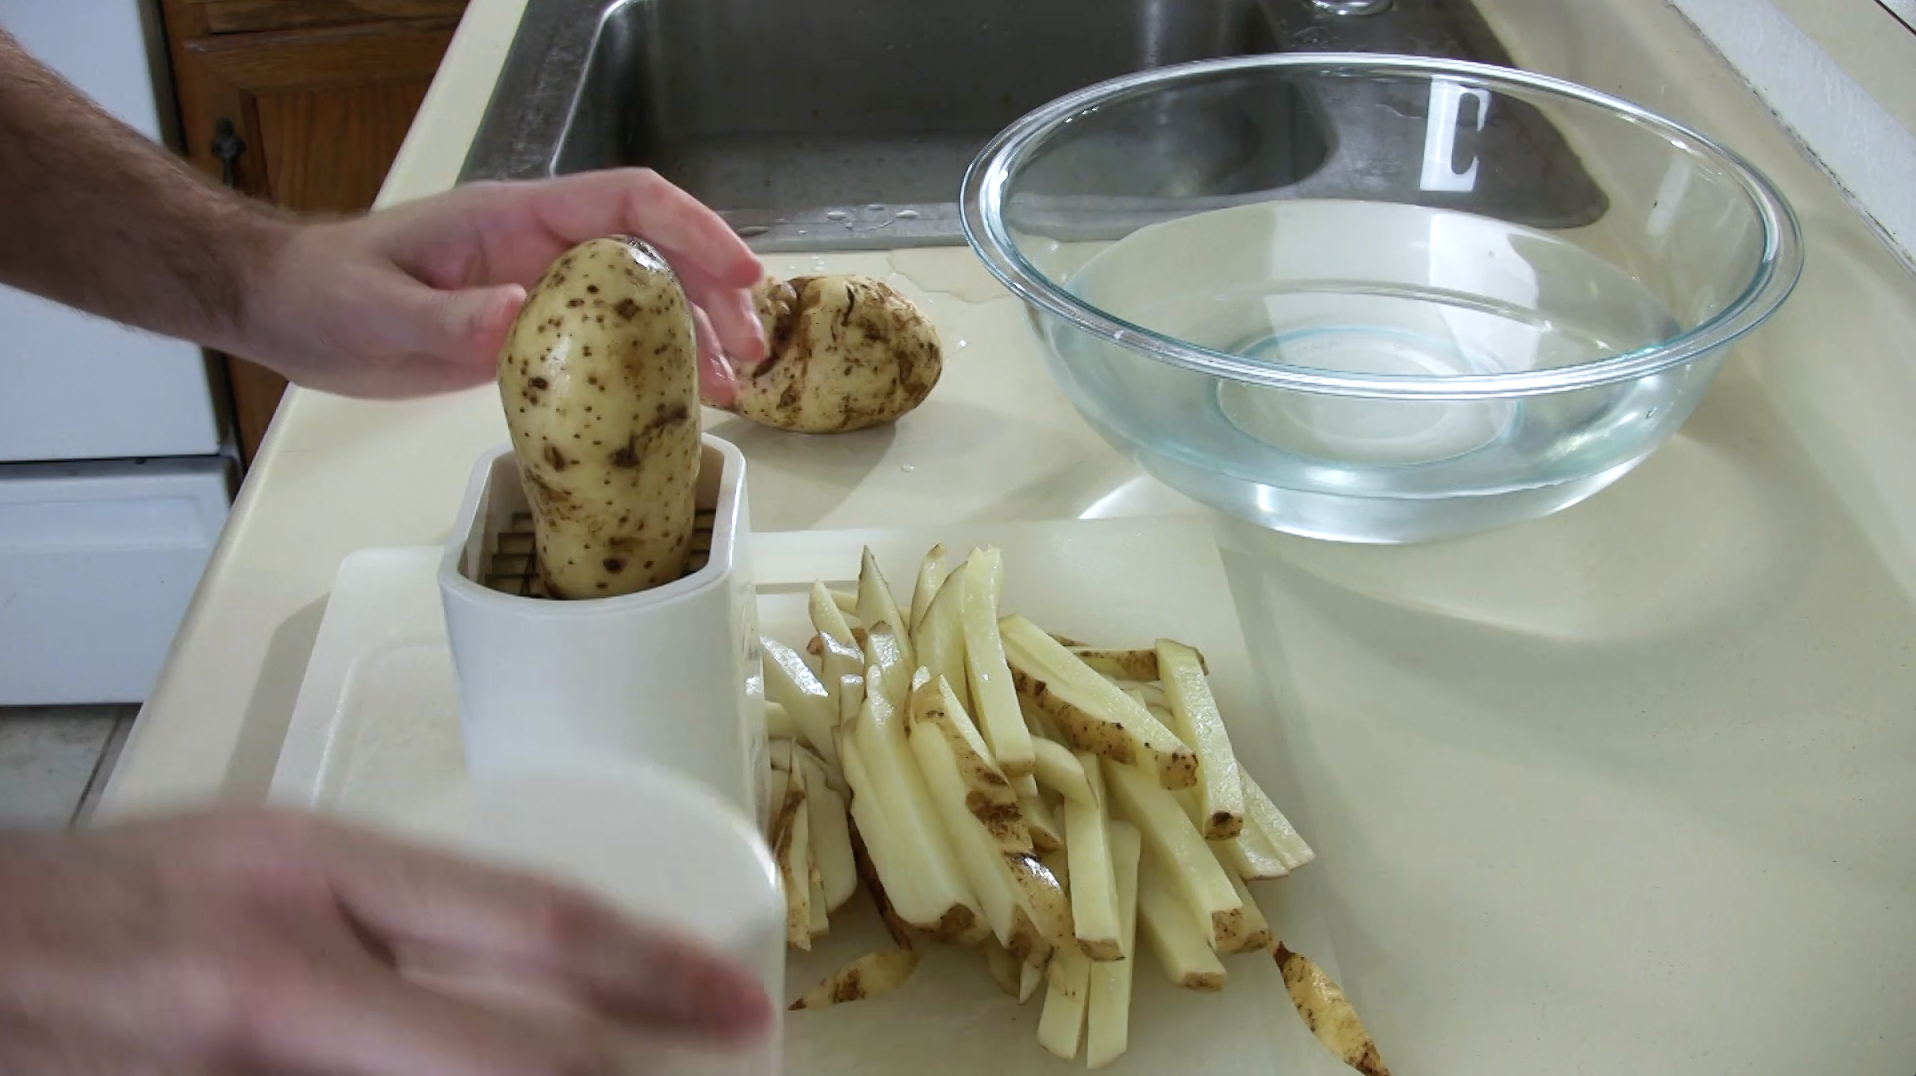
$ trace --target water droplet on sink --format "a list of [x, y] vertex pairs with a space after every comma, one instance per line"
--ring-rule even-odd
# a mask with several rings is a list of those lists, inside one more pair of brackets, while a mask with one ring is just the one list
[[917, 210], [906, 209], [897, 211], [894, 215], [897, 219], [910, 220], [915, 220], [920, 218], [920, 214]]
[[968, 347], [968, 340], [961, 339], [957, 341], [956, 348], [961, 349]]
[[741, 237], [748, 238], [766, 234], [770, 229], [765, 226], [746, 226], [737, 228], [736, 233]]
[[882, 203], [871, 203], [866, 206], [866, 210], [874, 212], [882, 211], [885, 207]]
[[796, 235], [803, 236], [807, 234], [807, 230], [802, 228], [796, 230]]
[[825, 215], [827, 219], [835, 221], [842, 221], [847, 219], [849, 215], [844, 210], [836, 209], [828, 211]]
[[901, 472], [910, 473], [915, 471], [915, 465], [909, 463], [901, 464]]

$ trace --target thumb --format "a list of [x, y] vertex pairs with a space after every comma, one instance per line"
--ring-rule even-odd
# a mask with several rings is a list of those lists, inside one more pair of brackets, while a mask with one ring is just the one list
[[407, 351], [434, 356], [456, 366], [492, 367], [526, 295], [523, 287], [513, 284], [440, 291], [417, 283], [407, 289], [402, 311], [401, 342]]

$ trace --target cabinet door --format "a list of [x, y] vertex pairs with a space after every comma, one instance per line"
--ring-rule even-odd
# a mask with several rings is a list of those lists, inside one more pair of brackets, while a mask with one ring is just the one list
[[463, 11], [465, 0], [185, 0], [202, 8], [206, 32], [223, 33], [286, 29], [296, 27], [359, 23], [381, 19], [457, 16]]
[[[342, 27], [175, 38], [173, 53], [182, 114], [182, 135], [192, 162], [249, 193], [295, 210], [330, 212], [362, 211], [372, 204], [449, 43], [456, 18], [397, 19]], [[233, 355], [229, 360], [242, 452], [251, 461], [286, 383], [264, 368]]]

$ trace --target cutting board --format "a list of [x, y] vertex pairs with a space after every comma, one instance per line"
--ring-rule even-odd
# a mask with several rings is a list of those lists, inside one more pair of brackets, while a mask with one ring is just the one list
[[[1157, 518], [767, 534], [752, 538], [762, 634], [797, 646], [811, 635], [805, 595], [814, 580], [850, 590], [865, 546], [872, 550], [896, 592], [907, 599], [918, 563], [929, 547], [942, 542], [958, 559], [973, 546], [992, 544], [1003, 550], [1005, 606], [1050, 630], [1101, 645], [1146, 645], [1164, 635], [1201, 648], [1238, 756], [1309, 840], [1314, 836], [1308, 804], [1298, 802], [1277, 716], [1259, 690], [1214, 536], [1202, 518]], [[362, 550], [341, 564], [271, 787], [273, 800], [340, 815], [376, 818], [463, 774], [452, 669], [435, 580], [440, 548]], [[911, 982], [888, 996], [824, 1010], [792, 1013], [786, 1024], [787, 1072], [888, 1076], [926, 1066], [937, 1072], [1042, 1074], [1083, 1066], [1047, 1055], [1035, 1041], [1043, 994], [1021, 1006], [996, 988], [978, 951], [932, 946]], [[1143, 952], [1135, 983], [1129, 1051], [1106, 1070], [1113, 1073], [1348, 1073], [1317, 1044], [1291, 1006], [1274, 962], [1258, 954], [1226, 958], [1230, 982], [1221, 994], [1200, 994], [1173, 987], [1152, 955]], [[1287, 944], [1338, 975], [1310, 865], [1293, 877], [1253, 884], [1253, 892]], [[793, 997], [841, 964], [889, 943], [863, 894], [832, 918], [832, 931], [808, 954], [791, 951], [786, 986]], [[1337, 852], [1314, 841], [1320, 859]]]

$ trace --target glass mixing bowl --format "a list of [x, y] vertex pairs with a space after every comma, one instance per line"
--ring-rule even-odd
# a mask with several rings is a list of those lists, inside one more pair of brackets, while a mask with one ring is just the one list
[[986, 146], [965, 176], [962, 217], [968, 241], [997, 278], [1024, 300], [1050, 370], [1083, 418], [1154, 476], [1219, 510], [1283, 531], [1343, 541], [1406, 542], [1454, 536], [1542, 516], [1582, 500], [1627, 473], [1666, 440], [1696, 408], [1732, 342], [1771, 315], [1792, 290], [1802, 267], [1797, 222], [1776, 189], [1745, 162], [1704, 136], [1619, 99], [1541, 75], [1473, 63], [1371, 54], [1289, 54], [1193, 63], [1151, 70], [1086, 88], [1026, 115]]

